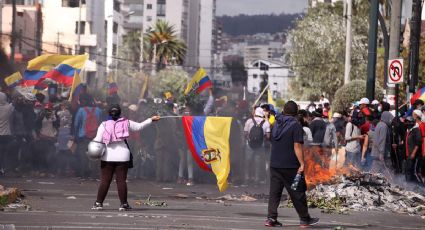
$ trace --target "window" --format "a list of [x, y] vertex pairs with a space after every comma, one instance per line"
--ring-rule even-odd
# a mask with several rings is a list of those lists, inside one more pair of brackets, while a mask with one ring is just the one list
[[113, 9], [118, 12], [120, 12], [121, 3], [119, 2], [120, 1], [114, 0], [113, 5]]
[[[81, 21], [81, 28], [79, 32], [81, 33], [79, 34], [84, 34], [85, 32], [85, 21]], [[76, 21], [75, 25], [76, 23], [75, 30], [75, 34], [78, 34], [78, 25], [79, 25], [78, 21]]]
[[104, 22], [104, 32], [105, 36], [104, 37], [104, 41], [107, 42], [108, 28], [108, 22], [106, 19]]
[[[27, 5], [31, 6], [35, 5], [35, 0], [16, 0], [16, 5]], [[12, 1], [14, 0], [6, 0], [5, 3], [6, 4], [12, 4]]]
[[[79, 7], [79, 2], [80, 0], [62, 0], [62, 7]], [[81, 0], [81, 2], [82, 4], [86, 4], [86, 1], [85, 0]]]
[[164, 0], [157, 0], [157, 16], [165, 16], [166, 12], [166, 1]]
[[152, 4], [147, 4], [147, 9], [150, 10], [152, 9]]
[[118, 23], [117, 22], [113, 22], [113, 32], [114, 34], [118, 33]]
[[152, 21], [152, 16], [147, 16], [147, 20], [148, 22]]
[[115, 56], [117, 55], [117, 45], [115, 44], [113, 44], [112, 55]]
[[253, 74], [253, 78], [255, 79], [259, 76], [257, 74]]

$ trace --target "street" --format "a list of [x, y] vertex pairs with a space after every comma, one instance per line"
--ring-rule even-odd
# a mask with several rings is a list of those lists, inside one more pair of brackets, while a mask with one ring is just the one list
[[[0, 213], [0, 229], [264, 229], [263, 225], [266, 214], [267, 204], [263, 194], [267, 194], [268, 190], [266, 185], [259, 187], [246, 187], [230, 186], [226, 192], [220, 194], [215, 185], [198, 184], [192, 187], [188, 187], [184, 185], [156, 183], [155, 182], [130, 180], [129, 185], [129, 201], [134, 210], [127, 212], [118, 212], [119, 203], [115, 183], [111, 183], [111, 188], [104, 204], [106, 208], [102, 211], [92, 211], [91, 208], [96, 196], [98, 181], [94, 180], [83, 180], [76, 178], [38, 178], [38, 179], [2, 177], [0, 183], [7, 187], [16, 187], [20, 189], [25, 197], [23, 202], [31, 207], [29, 211], [23, 210], [6, 210]], [[347, 215], [321, 213], [320, 209], [312, 209], [310, 214], [321, 218], [320, 224], [313, 228], [318, 229], [425, 229], [425, 221], [418, 217], [386, 212], [351, 212]], [[279, 208], [280, 214], [279, 220], [283, 222], [285, 229], [298, 229], [298, 219], [294, 210], [290, 208]], [[244, 194], [259, 198], [255, 201], [224, 201], [215, 199], [228, 194], [239, 197]], [[154, 207], [141, 205], [147, 198], [151, 194], [151, 201], [163, 201], [167, 202], [167, 207]]]

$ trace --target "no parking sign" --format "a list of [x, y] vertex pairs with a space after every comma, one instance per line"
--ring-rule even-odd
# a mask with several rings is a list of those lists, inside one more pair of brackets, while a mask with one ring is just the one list
[[388, 83], [396, 84], [400, 84], [403, 83], [403, 59], [394, 59], [387, 61], [389, 62], [388, 67]]

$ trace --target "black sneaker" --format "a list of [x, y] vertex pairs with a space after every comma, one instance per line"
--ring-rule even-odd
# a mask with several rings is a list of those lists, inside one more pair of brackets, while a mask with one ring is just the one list
[[300, 220], [300, 227], [304, 228], [315, 225], [319, 223], [319, 218], [310, 218], [307, 220]]
[[132, 207], [127, 203], [125, 203], [121, 205], [119, 209], [119, 211], [127, 211], [132, 209]]
[[272, 218], [268, 218], [265, 222], [265, 226], [270, 227], [279, 227], [283, 226], [282, 223], [278, 222], [277, 220]]
[[99, 202], [95, 202], [92, 208], [92, 210], [102, 210], [103, 208], [103, 204]]

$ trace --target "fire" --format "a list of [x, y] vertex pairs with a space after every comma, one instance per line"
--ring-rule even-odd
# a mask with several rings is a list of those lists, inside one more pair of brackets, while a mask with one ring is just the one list
[[317, 148], [313, 148], [304, 150], [305, 170], [305, 175], [308, 188], [314, 188], [318, 184], [327, 184], [331, 183], [335, 179], [337, 175], [350, 174], [354, 171], [356, 171], [355, 167], [352, 166], [344, 167], [345, 156], [343, 157], [344, 154], [338, 154], [334, 151], [332, 154], [330, 149], [321, 151]]

